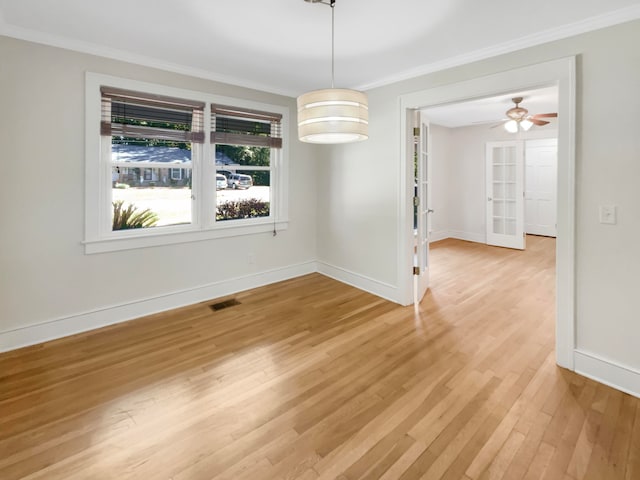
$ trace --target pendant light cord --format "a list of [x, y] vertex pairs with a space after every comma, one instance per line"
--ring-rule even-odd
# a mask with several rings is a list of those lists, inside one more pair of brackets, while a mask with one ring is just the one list
[[331, 52], [331, 63], [332, 67], [331, 72], [331, 88], [334, 89], [334, 83], [335, 61], [335, 56], [334, 52], [335, 48], [335, 42], [334, 37], [335, 25], [334, 16], [335, 0], [331, 0], [330, 4], [332, 17], [331, 37], [332, 41]]

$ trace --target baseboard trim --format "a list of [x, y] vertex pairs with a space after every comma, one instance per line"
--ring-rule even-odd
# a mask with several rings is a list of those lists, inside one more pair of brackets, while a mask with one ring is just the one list
[[445, 239], [450, 238], [450, 234], [448, 231], [444, 230], [443, 231], [431, 232], [430, 235], [429, 239], [430, 243], [440, 241]]
[[478, 243], [486, 244], [486, 236], [483, 234], [474, 233], [470, 232], [458, 231], [449, 231], [449, 237], [451, 238]]
[[316, 272], [318, 271], [316, 262], [312, 261], [230, 279], [144, 299], [76, 314], [16, 329], [0, 332], [0, 353], [72, 335], [156, 313], [204, 301], [229, 295], [250, 289]]
[[585, 351], [574, 350], [574, 362], [575, 372], [616, 389], [636, 397], [640, 398], [640, 372], [630, 367], [624, 366]]
[[349, 285], [396, 303], [401, 303], [398, 299], [398, 289], [396, 286], [379, 281], [350, 271], [345, 269], [328, 264], [324, 262], [317, 262], [318, 268], [318, 272], [328, 277]]

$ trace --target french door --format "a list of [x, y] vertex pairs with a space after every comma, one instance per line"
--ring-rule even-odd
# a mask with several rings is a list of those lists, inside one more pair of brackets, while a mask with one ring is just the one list
[[486, 220], [487, 244], [516, 249], [525, 249], [524, 220], [524, 156], [523, 145], [521, 141], [502, 141], [500, 142], [488, 142], [486, 146], [486, 190], [487, 194], [486, 205]]
[[434, 212], [430, 208], [430, 197], [431, 193], [430, 178], [431, 165], [430, 152], [430, 129], [428, 120], [418, 111], [415, 116], [417, 125], [414, 129], [414, 231], [414, 303], [420, 303], [429, 285], [429, 260], [430, 214]]

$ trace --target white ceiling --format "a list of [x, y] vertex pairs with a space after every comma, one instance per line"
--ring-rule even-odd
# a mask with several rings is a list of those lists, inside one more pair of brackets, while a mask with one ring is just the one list
[[519, 106], [529, 110], [529, 114], [548, 113], [558, 112], [558, 90], [555, 86], [540, 89], [511, 92], [495, 97], [476, 99], [470, 101], [427, 108], [422, 110], [431, 123], [453, 128], [478, 124], [497, 123], [506, 118], [505, 112], [515, 106], [511, 99], [515, 97], [522, 97], [523, 101]]
[[[331, 10], [327, 5], [308, 3], [302, 0], [111, 0], [107, 2], [94, 0], [0, 0], [0, 34], [162, 68], [168, 70], [294, 96], [308, 90], [330, 86]], [[498, 0], [337, 0], [335, 11], [336, 86], [363, 89], [511, 51], [640, 17], [640, 0], [548, 0], [526, 1]]]

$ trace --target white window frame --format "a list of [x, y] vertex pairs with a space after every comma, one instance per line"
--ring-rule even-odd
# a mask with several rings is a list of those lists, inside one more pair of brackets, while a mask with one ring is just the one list
[[[267, 104], [236, 98], [222, 96], [89, 72], [87, 72], [85, 82], [85, 237], [85, 253], [89, 254], [181, 243], [283, 230], [288, 229], [289, 108], [284, 106]], [[101, 106], [101, 93], [99, 88], [105, 86], [196, 101], [206, 102], [204, 118], [205, 144], [192, 143], [192, 224], [115, 231], [111, 230], [111, 198], [112, 178], [110, 153], [111, 147], [104, 142], [100, 134]], [[283, 137], [281, 149], [271, 149], [271, 202], [270, 216], [215, 222], [216, 168], [213, 147], [209, 141], [210, 121], [209, 109], [211, 104], [232, 105], [241, 108], [273, 112], [282, 115], [282, 127]]]
[[[173, 180], [182, 180], [183, 178], [183, 169], [181, 168], [170, 168], [170, 179]], [[174, 173], [178, 173], [175, 176]]]

